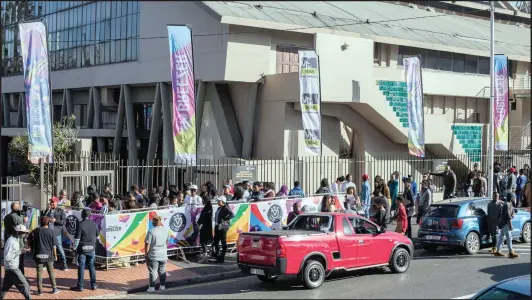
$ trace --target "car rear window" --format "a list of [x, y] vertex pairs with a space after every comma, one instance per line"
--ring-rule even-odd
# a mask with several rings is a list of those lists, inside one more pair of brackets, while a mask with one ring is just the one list
[[497, 288], [492, 288], [484, 293], [475, 299], [498, 299], [513, 300], [530, 298], [531, 297], [522, 294], [510, 291]]
[[326, 232], [331, 229], [332, 224], [331, 220], [331, 216], [321, 216], [305, 215], [301, 215], [287, 227], [291, 230], [302, 230], [320, 232]]
[[425, 217], [441, 218], [454, 218], [458, 216], [458, 214], [460, 207], [455, 205], [431, 205], [425, 215]]

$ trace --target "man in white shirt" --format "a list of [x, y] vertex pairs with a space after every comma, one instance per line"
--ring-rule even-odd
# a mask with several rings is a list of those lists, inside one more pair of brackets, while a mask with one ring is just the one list
[[29, 284], [19, 268], [19, 256], [29, 250], [27, 249], [21, 249], [20, 245], [19, 238], [24, 238], [23, 236], [29, 232], [24, 225], [20, 224], [15, 227], [16, 233], [8, 238], [4, 247], [4, 256], [5, 274], [3, 283], [0, 292], [0, 299], [4, 299], [6, 294], [14, 284], [20, 292], [24, 295], [25, 299], [31, 299], [30, 292], [30, 288]]
[[184, 201], [185, 203], [185, 205], [193, 205], [197, 206], [202, 204], [202, 200], [200, 196], [197, 195], [197, 189], [198, 189], [197, 185], [191, 185], [190, 188], [190, 195], [188, 195], [186, 196]]
[[346, 192], [348, 187], [353, 187], [355, 190], [355, 195], [357, 194], [356, 191], [356, 187], [355, 183], [351, 182], [352, 178], [351, 174], [347, 174], [345, 178], [347, 180], [342, 184], [341, 191], [343, 193], [345, 193]]

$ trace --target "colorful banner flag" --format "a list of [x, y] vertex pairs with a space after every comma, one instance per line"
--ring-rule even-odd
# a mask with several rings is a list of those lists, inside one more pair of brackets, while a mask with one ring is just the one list
[[27, 115], [28, 145], [28, 160], [34, 164], [38, 164], [40, 158], [48, 159], [51, 163], [53, 153], [52, 128], [51, 112], [49, 58], [45, 24], [41, 22], [33, 22], [19, 24], [19, 28], [22, 54], [22, 62], [24, 73], [24, 82], [25, 100]]
[[299, 72], [300, 94], [300, 100], [305, 143], [305, 151], [317, 155], [321, 155], [321, 100], [320, 85], [319, 60], [315, 50], [299, 50]]
[[495, 150], [506, 151], [508, 150], [508, 146], [509, 132], [508, 128], [509, 118], [509, 96], [508, 65], [508, 58], [504, 55], [494, 55], [494, 78], [495, 76], [494, 85], [494, 105], [493, 109], [494, 117], [494, 138]]
[[197, 143], [196, 130], [196, 108], [195, 101], [194, 68], [192, 45], [192, 32], [190, 27], [186, 25], [167, 25], [169, 40], [172, 88], [173, 96], [173, 135], [175, 155], [175, 162], [179, 164], [184, 164], [195, 165], [196, 161], [196, 147]]
[[424, 127], [423, 104], [423, 96], [420, 61], [418, 57], [409, 57], [403, 59], [403, 63], [405, 70], [405, 79], [407, 87], [408, 97], [408, 121], [409, 125], [408, 138], [408, 142], [409, 154], [419, 157], [425, 157], [425, 142]]

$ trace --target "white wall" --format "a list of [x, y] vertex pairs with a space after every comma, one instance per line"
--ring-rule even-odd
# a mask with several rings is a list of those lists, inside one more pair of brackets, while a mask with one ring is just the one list
[[[212, 34], [228, 32], [228, 25], [222, 25], [195, 2], [139, 1], [140, 22], [139, 61], [52, 72], [52, 89], [76, 88], [94, 86], [102, 86], [170, 81], [170, 69], [167, 24], [190, 24], [193, 29], [193, 34]], [[223, 80], [224, 76], [226, 53], [226, 35], [212, 35], [201, 37], [194, 37], [194, 49], [195, 73], [196, 79], [201, 79], [205, 81]], [[2, 94], [23, 91], [23, 76], [2, 77]], [[163, 37], [161, 38], [148, 39], [154, 37]]]

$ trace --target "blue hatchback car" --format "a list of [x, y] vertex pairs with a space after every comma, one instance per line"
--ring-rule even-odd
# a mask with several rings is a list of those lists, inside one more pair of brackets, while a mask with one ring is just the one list
[[[487, 208], [490, 198], [472, 197], [474, 198], [456, 198], [439, 202], [431, 205], [422, 218], [418, 233], [418, 241], [425, 250], [430, 251], [434, 251], [439, 247], [464, 247], [469, 254], [476, 254], [481, 248], [490, 247], [494, 244], [487, 234]], [[513, 228], [512, 235], [512, 239], [518, 239], [522, 242], [526, 243], [530, 243], [531, 237], [531, 216], [530, 212], [523, 209], [515, 209], [515, 214], [512, 222]]]

